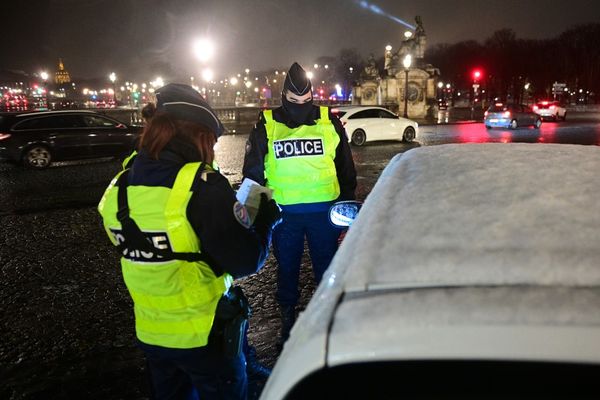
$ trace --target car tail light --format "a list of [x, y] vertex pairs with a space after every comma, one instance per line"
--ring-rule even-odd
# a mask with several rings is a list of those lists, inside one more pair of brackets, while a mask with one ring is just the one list
[[533, 108], [534, 111], [538, 110], [540, 108], [536, 105], [534, 105]]
[[542, 104], [543, 105], [548, 105], [548, 102], [547, 101], [543, 101]]
[[548, 108], [553, 109], [557, 108], [556, 107], [555, 105], [552, 105]]
[[0, 133], [0, 140], [8, 139], [11, 135], [6, 133]]
[[484, 113], [484, 117], [487, 117], [488, 113], [488, 111], [485, 111]]
[[509, 111], [505, 111], [503, 114], [504, 117], [509, 118], [511, 117], [511, 112]]

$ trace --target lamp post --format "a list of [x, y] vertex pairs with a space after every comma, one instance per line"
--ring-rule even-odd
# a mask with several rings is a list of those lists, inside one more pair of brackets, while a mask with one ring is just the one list
[[43, 85], [43, 90], [46, 100], [46, 108], [49, 109], [49, 96], [47, 88], [47, 81], [49, 77], [49, 75], [46, 71], [42, 71], [40, 74], [41, 79], [42, 77]]
[[111, 81], [113, 89], [113, 100], [115, 104], [115, 108], [117, 104], [116, 91], [115, 87], [116, 75], [113, 71], [109, 75], [109, 80]]
[[412, 61], [412, 55], [408, 54], [404, 57], [403, 61], [403, 65], [405, 70], [405, 78], [404, 99], [404, 111], [403, 116], [404, 118], [408, 118], [407, 107], [408, 109], [408, 77], [409, 71]]

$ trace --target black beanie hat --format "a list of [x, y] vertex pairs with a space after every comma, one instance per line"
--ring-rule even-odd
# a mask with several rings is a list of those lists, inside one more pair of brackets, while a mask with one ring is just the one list
[[288, 90], [297, 95], [304, 95], [308, 92], [312, 90], [312, 85], [310, 79], [307, 77], [306, 72], [297, 62], [294, 62], [290, 68], [288, 73], [286, 76], [283, 87], [284, 94]]
[[224, 129], [222, 124], [215, 113], [200, 93], [188, 85], [171, 83], [156, 90], [157, 106], [157, 112], [164, 112], [176, 119], [194, 122], [205, 126], [214, 134], [217, 139], [222, 134]]

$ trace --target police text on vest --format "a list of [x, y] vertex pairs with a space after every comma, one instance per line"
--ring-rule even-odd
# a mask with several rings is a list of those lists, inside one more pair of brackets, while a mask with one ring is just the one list
[[290, 139], [274, 141], [274, 145], [273, 145], [275, 157], [277, 159], [293, 157], [310, 156], [316, 156], [324, 154], [322, 139], [317, 138], [315, 139]]

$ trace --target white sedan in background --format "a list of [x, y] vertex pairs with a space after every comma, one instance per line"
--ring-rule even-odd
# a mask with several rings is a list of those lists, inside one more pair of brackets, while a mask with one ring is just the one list
[[350, 106], [335, 108], [331, 111], [338, 116], [345, 127], [350, 143], [357, 146], [363, 146], [367, 141], [388, 140], [400, 140], [406, 142], [410, 142], [416, 139], [418, 131], [418, 123], [414, 121], [400, 117], [384, 108], [380, 107]]

